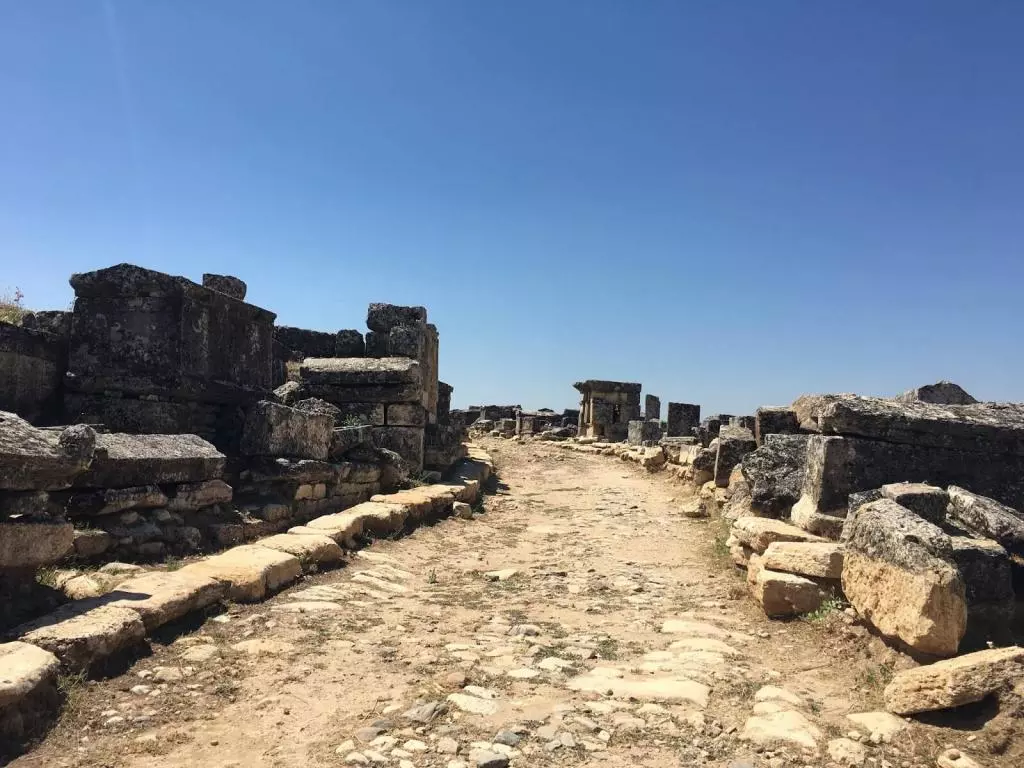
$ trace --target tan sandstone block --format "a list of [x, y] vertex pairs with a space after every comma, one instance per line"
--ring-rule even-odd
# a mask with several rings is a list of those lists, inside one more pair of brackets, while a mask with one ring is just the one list
[[954, 655], [966, 629], [967, 613], [964, 586], [958, 571], [942, 561], [935, 561], [934, 567], [916, 572], [901, 568], [886, 561], [873, 559], [859, 552], [847, 551], [844, 557], [841, 586], [851, 604], [884, 635], [897, 638], [920, 652], [941, 656]]
[[142, 574], [123, 581], [107, 596], [121, 598], [108, 604], [128, 608], [138, 613], [141, 617], [147, 632], [196, 610], [209, 606], [225, 596], [225, 588], [218, 581], [197, 573], [186, 573], [184, 568], [173, 572], [156, 571]]
[[773, 571], [761, 566], [753, 580], [752, 589], [755, 597], [761, 604], [766, 615], [773, 617], [793, 616], [813, 612], [819, 608], [824, 596], [817, 584], [803, 577], [793, 574]]
[[401, 505], [407, 508], [409, 516], [416, 520], [428, 515], [433, 511], [434, 505], [433, 497], [424, 492], [419, 487], [390, 494], [377, 494], [371, 497], [370, 501], [376, 503]]
[[44, 649], [55, 655], [66, 669], [78, 672], [86, 670], [94, 663], [126, 649], [144, 640], [146, 629], [138, 612], [118, 605], [103, 605], [94, 600], [68, 604], [45, 616], [15, 629], [21, 640]]
[[884, 690], [885, 707], [893, 713], [904, 715], [956, 707], [979, 701], [1008, 684], [1024, 678], [1024, 648], [1017, 646], [989, 649], [899, 672]]
[[354, 506], [348, 511], [360, 517], [365, 532], [377, 535], [385, 535], [400, 530], [409, 515], [409, 507], [404, 504], [374, 502], [370, 501]]
[[238, 601], [256, 601], [262, 599], [269, 590], [275, 590], [299, 577], [302, 572], [301, 565], [297, 557], [256, 545], [243, 545], [185, 567], [178, 572], [208, 577], [225, 584], [228, 598]]
[[771, 543], [764, 552], [764, 566], [769, 569], [819, 578], [839, 579], [842, 573], [843, 557], [843, 548], [841, 544], [830, 542], [780, 542]]
[[299, 534], [313, 533], [327, 535], [340, 545], [345, 543], [353, 537], [363, 533], [363, 516], [350, 510], [321, 516], [310, 521], [304, 526], [295, 527], [288, 530], [288, 533]]
[[734, 522], [731, 531], [732, 535], [739, 541], [759, 553], [764, 553], [768, 546], [772, 543], [780, 541], [785, 542], [822, 542], [826, 540], [794, 526], [772, 518], [752, 517], [741, 517]]
[[297, 557], [304, 568], [314, 565], [326, 565], [341, 562], [344, 558], [344, 553], [338, 544], [325, 533], [318, 535], [297, 535], [286, 533], [272, 536], [259, 540], [256, 545], [285, 553]]

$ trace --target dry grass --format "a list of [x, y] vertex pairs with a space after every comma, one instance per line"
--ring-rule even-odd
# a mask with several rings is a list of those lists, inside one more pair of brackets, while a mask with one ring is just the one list
[[20, 325], [22, 319], [27, 312], [23, 304], [24, 294], [16, 287], [13, 293], [8, 293], [0, 294], [0, 322], [4, 322], [16, 325]]

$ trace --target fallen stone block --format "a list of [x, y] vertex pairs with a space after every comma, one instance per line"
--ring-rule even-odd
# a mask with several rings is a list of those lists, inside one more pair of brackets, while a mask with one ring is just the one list
[[765, 406], [757, 409], [755, 416], [754, 434], [758, 446], [763, 445], [768, 435], [777, 434], [797, 434], [800, 430], [799, 421], [795, 411], [788, 407]]
[[17, 519], [0, 520], [0, 568], [37, 568], [58, 562], [73, 549], [74, 529], [70, 523]]
[[241, 602], [261, 600], [269, 591], [274, 591], [300, 577], [303, 572], [299, 560], [294, 556], [255, 545], [243, 545], [184, 567], [176, 573], [195, 575], [212, 579], [223, 584], [229, 599]]
[[74, 478], [89, 467], [95, 456], [96, 432], [86, 425], [75, 425], [62, 431], [38, 429], [13, 413], [0, 410], [0, 489], [10, 490], [60, 489], [70, 487]]
[[731, 531], [732, 535], [739, 541], [758, 553], [763, 553], [771, 543], [781, 541], [804, 542], [820, 542], [825, 540], [801, 529], [778, 520], [769, 518], [749, 517], [741, 517], [734, 522]]
[[241, 453], [250, 456], [285, 456], [318, 460], [327, 460], [330, 450], [334, 419], [327, 414], [308, 412], [267, 401], [260, 401], [248, 409], [241, 440]]
[[403, 306], [384, 303], [370, 303], [366, 323], [369, 330], [381, 333], [388, 333], [394, 328], [404, 326], [411, 326], [416, 327], [423, 326], [427, 320], [427, 310], [420, 306]]
[[747, 720], [739, 736], [741, 740], [750, 742], [764, 747], [791, 744], [808, 750], [817, 751], [817, 746], [823, 737], [823, 733], [800, 712], [793, 710], [781, 710], [769, 713], [754, 715]]
[[107, 597], [112, 605], [131, 609], [140, 615], [148, 633], [191, 612], [206, 608], [225, 597], [225, 587], [214, 579], [195, 573], [186, 572], [183, 568], [174, 572], [154, 571], [138, 575], [121, 582]]
[[96, 599], [70, 603], [41, 618], [17, 627], [13, 632], [22, 641], [39, 647], [55, 655], [60, 661], [63, 668], [72, 672], [86, 671], [93, 665], [142, 642], [145, 637], [145, 627], [139, 613], [131, 609], [114, 605], [105, 605]]
[[815, 582], [795, 574], [769, 570], [764, 564], [762, 558], [762, 566], [758, 570], [752, 586], [753, 593], [768, 617], [794, 616], [813, 612], [819, 608], [825, 595]]
[[714, 470], [714, 482], [719, 487], [727, 487], [732, 470], [749, 454], [755, 450], [757, 446], [752, 432], [748, 429], [730, 425], [720, 427]]
[[843, 557], [843, 545], [831, 542], [787, 542], [779, 541], [771, 544], [765, 549], [763, 557], [763, 566], [772, 570], [825, 579], [840, 579], [842, 573]]
[[315, 566], [334, 565], [344, 560], [344, 553], [338, 544], [325, 533], [317, 535], [297, 535], [286, 533], [267, 537], [259, 540], [256, 545], [285, 553], [297, 557], [305, 570], [309, 570]]
[[39, 730], [44, 718], [56, 712], [61, 705], [56, 682], [61, 663], [52, 653], [28, 643], [16, 642], [0, 643], [0, 754], [19, 744]]
[[956, 707], [976, 702], [1024, 677], [1024, 647], [1010, 647], [989, 649], [898, 672], [884, 690], [885, 708], [896, 714], [907, 715]]
[[815, 511], [813, 507], [807, 503], [807, 497], [803, 497], [790, 509], [790, 520], [792, 524], [802, 529], [830, 540], [837, 540], [841, 538], [846, 518], [829, 514], [822, 513]]
[[664, 450], [659, 446], [651, 446], [643, 449], [643, 454], [639, 458], [640, 465], [646, 470], [650, 472], [656, 471], [662, 468], [666, 463], [667, 459]]
[[117, 513], [133, 509], [153, 509], [167, 506], [168, 498], [157, 485], [147, 485], [137, 487], [108, 489], [76, 493], [69, 497], [66, 506], [66, 511], [69, 516], [76, 517], [97, 516]]
[[749, 485], [752, 509], [766, 516], [780, 517], [786, 514], [799, 499], [803, 489], [808, 439], [808, 435], [770, 433], [762, 437], [759, 443], [760, 447], [743, 457], [741, 468], [744, 478]]
[[995, 540], [1010, 552], [1019, 555], [1024, 555], [1024, 514], [995, 500], [971, 492], [963, 488], [952, 486], [948, 490], [949, 503], [946, 511], [950, 520], [975, 535]]
[[288, 534], [302, 535], [311, 534], [328, 536], [341, 546], [350, 546], [354, 544], [355, 537], [363, 533], [364, 517], [351, 509], [342, 512], [320, 516], [310, 521], [305, 525], [288, 529]]
[[843, 591], [852, 605], [883, 634], [898, 639], [916, 651], [937, 656], [954, 655], [966, 630], [967, 612], [965, 585], [954, 559], [951, 541], [939, 528], [890, 500], [882, 499], [862, 506], [848, 518], [843, 535], [846, 547], [842, 575]]
[[383, 536], [400, 531], [409, 515], [409, 508], [403, 504], [378, 502], [369, 501], [355, 506], [348, 511], [360, 517], [364, 533], [377, 536]]
[[73, 546], [75, 556], [82, 559], [91, 559], [97, 557], [110, 549], [114, 543], [113, 537], [105, 531], [98, 529], [76, 529], [73, 533]]

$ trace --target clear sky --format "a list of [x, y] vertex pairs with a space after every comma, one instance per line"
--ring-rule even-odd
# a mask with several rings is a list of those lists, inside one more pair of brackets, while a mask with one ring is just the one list
[[363, 328], [369, 301], [426, 305], [441, 334], [441, 378], [455, 386], [454, 404], [492, 402], [558, 408], [577, 404], [571, 382], [589, 377], [641, 381], [646, 392], [737, 414], [816, 390], [886, 394], [950, 377], [982, 399], [1024, 400], [1024, 4], [1010, 0], [980, 2], [575, 0], [0, 0], [0, 289], [20, 287], [34, 308], [64, 308], [72, 298], [68, 275], [126, 261], [198, 279], [204, 271], [234, 274], [248, 281], [250, 301], [278, 312], [279, 323], [319, 329]]

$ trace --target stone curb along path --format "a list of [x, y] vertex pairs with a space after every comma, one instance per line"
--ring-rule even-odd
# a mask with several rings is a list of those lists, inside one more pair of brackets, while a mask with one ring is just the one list
[[11, 632], [17, 640], [0, 644], [0, 755], [32, 731], [40, 731], [60, 707], [59, 675], [84, 673], [93, 665], [140, 644], [158, 628], [221, 601], [257, 602], [299, 579], [305, 571], [334, 567], [344, 559], [343, 549], [355, 549], [357, 535], [386, 536], [413, 524], [452, 513], [465, 517], [470, 505], [482, 496], [484, 484], [493, 473], [493, 463], [488, 453], [469, 443], [466, 457], [457, 463], [449, 481], [381, 495], [343, 511], [315, 518], [305, 525], [209, 556], [175, 571], [150, 571], [127, 579], [104, 596], [72, 602]]

